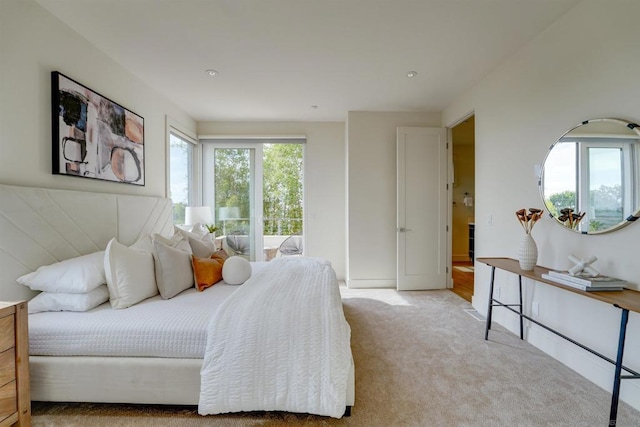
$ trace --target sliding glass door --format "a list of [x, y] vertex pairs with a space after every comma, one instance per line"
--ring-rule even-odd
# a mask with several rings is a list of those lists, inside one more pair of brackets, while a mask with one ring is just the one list
[[[232, 254], [243, 256], [252, 261], [267, 261], [286, 252], [302, 253], [303, 224], [303, 145], [299, 143], [275, 143], [271, 141], [244, 140], [240, 141], [205, 141], [203, 143], [203, 203], [212, 207], [218, 229], [217, 234], [223, 241], [223, 246]], [[294, 249], [283, 250], [282, 244], [289, 236], [296, 236], [286, 242], [286, 246], [295, 245]]]
[[[226, 247], [232, 254], [243, 256], [251, 260], [257, 260], [256, 253], [257, 243], [255, 239], [256, 233], [256, 207], [260, 201], [256, 200], [255, 183], [261, 178], [256, 176], [256, 148], [235, 148], [213, 147], [213, 158], [205, 164], [213, 167], [214, 176], [213, 183], [213, 191], [214, 203], [212, 204], [215, 214], [216, 224], [225, 240]], [[209, 160], [209, 156], [205, 156], [205, 160]]]

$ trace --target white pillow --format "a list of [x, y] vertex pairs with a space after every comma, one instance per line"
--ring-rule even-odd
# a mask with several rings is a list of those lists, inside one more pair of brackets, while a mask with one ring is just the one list
[[155, 268], [155, 276], [158, 289], [163, 299], [169, 299], [189, 288], [194, 286], [194, 279], [191, 261], [191, 254], [165, 245], [158, 240], [154, 240], [153, 243], [154, 248], [153, 257]]
[[86, 293], [106, 283], [104, 267], [104, 251], [100, 251], [95, 253], [65, 260], [51, 265], [39, 267], [36, 271], [29, 273], [18, 278], [17, 282], [34, 290], [50, 292], [69, 293]]
[[178, 234], [182, 235], [185, 239], [192, 238], [203, 241], [208, 242], [213, 242], [213, 236], [204, 225], [200, 224], [193, 225], [192, 231], [188, 231], [174, 225], [174, 234]]
[[135, 243], [130, 246], [131, 249], [134, 249], [138, 251], [145, 252], [151, 254], [153, 250], [152, 238], [150, 234], [145, 234], [144, 236], [138, 239]]
[[88, 293], [76, 293], [72, 294], [66, 293], [60, 293], [42, 292], [31, 299], [28, 303], [28, 311], [30, 314], [48, 311], [74, 311], [81, 312], [89, 310], [109, 300], [109, 293], [107, 285], [101, 285]]
[[224, 262], [222, 270], [222, 277], [227, 284], [234, 285], [240, 285], [250, 278], [252, 272], [250, 263], [247, 259], [239, 256], [231, 256]]
[[192, 253], [192, 250], [187, 239], [183, 235], [179, 233], [175, 233], [172, 237], [169, 238], [156, 233], [152, 235], [152, 240], [155, 240], [169, 247], [181, 250], [188, 253]]
[[109, 290], [111, 306], [115, 309], [126, 308], [158, 294], [158, 289], [155, 281], [154, 262], [151, 253], [142, 251], [127, 247], [121, 244], [114, 238], [108, 244], [105, 252], [104, 263], [107, 284]]
[[212, 241], [208, 241], [200, 240], [189, 237], [188, 242], [192, 251], [193, 255], [199, 258], [210, 258], [217, 250], [214, 243]]
[[208, 227], [205, 225], [200, 223], [196, 223], [191, 229], [190, 231], [201, 236], [205, 236], [206, 234], [210, 234], [209, 231]]

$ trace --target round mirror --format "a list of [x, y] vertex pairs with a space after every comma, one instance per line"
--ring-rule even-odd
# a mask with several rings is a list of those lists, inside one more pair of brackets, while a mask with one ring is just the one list
[[640, 129], [637, 124], [618, 119], [594, 119], [583, 122], [566, 132], [551, 146], [545, 158], [539, 183], [540, 193], [547, 210], [558, 223], [567, 228], [583, 234], [597, 234], [615, 230], [637, 219], [640, 214]]

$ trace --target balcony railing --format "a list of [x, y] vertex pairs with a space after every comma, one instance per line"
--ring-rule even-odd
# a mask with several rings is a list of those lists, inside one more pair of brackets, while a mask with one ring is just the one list
[[[303, 229], [303, 218], [267, 218], [263, 218], [263, 234], [268, 235], [288, 236], [294, 234], [301, 234]], [[221, 234], [247, 234], [250, 227], [250, 218], [233, 218], [235, 219], [221, 220], [216, 222]]]
[[[284, 240], [290, 236], [296, 234], [302, 234], [302, 230], [303, 218], [263, 218], [263, 260], [268, 261], [276, 257], [278, 253], [278, 249]], [[217, 222], [218, 230], [216, 233], [222, 241], [222, 247], [228, 249], [225, 236], [230, 234], [243, 235], [248, 235], [250, 227], [250, 218], [233, 218], [235, 219], [222, 220]]]

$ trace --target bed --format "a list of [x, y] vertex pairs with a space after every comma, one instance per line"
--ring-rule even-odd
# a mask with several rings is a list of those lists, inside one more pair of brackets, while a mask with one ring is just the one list
[[[348, 343], [338, 351], [322, 349], [311, 342], [309, 350], [320, 354], [320, 362], [341, 369], [317, 369], [329, 372], [322, 381], [309, 384], [298, 382], [286, 384], [280, 379], [307, 368], [296, 361], [306, 356], [298, 354], [297, 342], [311, 339], [306, 336], [295, 337], [296, 342], [279, 342], [296, 333], [295, 328], [279, 338], [272, 334], [288, 322], [281, 313], [310, 311], [303, 299], [325, 300], [334, 305], [328, 310], [318, 310], [307, 321], [311, 338], [328, 328], [316, 326], [320, 312], [328, 312], [328, 320], [348, 340], [349, 330], [343, 315], [333, 269], [322, 260], [315, 259], [252, 264], [252, 277], [242, 287], [220, 283], [202, 292], [190, 289], [168, 300], [153, 297], [126, 309], [114, 310], [107, 303], [85, 313], [47, 312], [30, 315], [30, 343], [31, 397], [36, 401], [104, 402], [152, 404], [199, 405], [199, 413], [206, 414], [255, 410], [280, 410], [340, 417], [354, 404], [354, 368]], [[36, 293], [16, 282], [17, 278], [45, 265], [102, 250], [113, 237], [127, 246], [152, 233], [172, 234], [172, 202], [166, 198], [95, 193], [0, 185], [0, 300], [30, 300]], [[313, 268], [325, 271], [325, 284], [301, 293], [292, 286], [278, 287], [302, 274], [297, 262], [307, 263]], [[285, 306], [263, 315], [273, 327], [270, 333], [261, 327], [260, 317], [250, 319], [251, 305], [275, 305], [278, 299], [267, 300], [280, 292], [299, 292], [279, 299]], [[256, 348], [256, 341], [259, 334], [267, 336], [270, 347], [261, 357], [247, 358]], [[222, 362], [235, 365], [236, 377], [221, 376]], [[262, 377], [287, 364], [292, 366], [279, 375], [263, 382]], [[286, 280], [274, 280], [270, 289], [262, 284], [288, 271]], [[257, 391], [270, 380], [276, 393]], [[65, 325], [83, 325], [84, 330], [65, 330]], [[103, 329], [104, 319], [113, 324], [113, 329]], [[230, 391], [239, 393], [236, 399], [230, 399]], [[245, 384], [243, 389], [235, 387], [237, 383]], [[258, 335], [246, 337], [252, 331]], [[161, 339], [152, 335], [163, 334]]]

